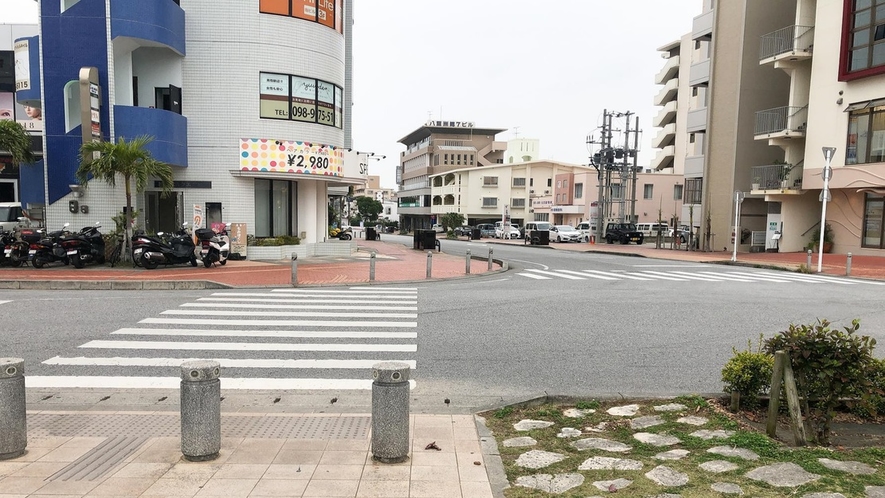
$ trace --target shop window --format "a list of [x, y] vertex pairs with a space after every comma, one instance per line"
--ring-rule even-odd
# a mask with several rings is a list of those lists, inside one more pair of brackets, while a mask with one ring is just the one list
[[885, 197], [868, 193], [866, 194], [863, 221], [862, 247], [877, 248], [885, 248], [885, 237], [882, 236], [885, 234], [885, 228], [883, 214], [883, 208], [885, 208]]
[[845, 164], [860, 164], [885, 162], [885, 98], [880, 100], [854, 104], [848, 107], [849, 121], [847, 135], [846, 155]]

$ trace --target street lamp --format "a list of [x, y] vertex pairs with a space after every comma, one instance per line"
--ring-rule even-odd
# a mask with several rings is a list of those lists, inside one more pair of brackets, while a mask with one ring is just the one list
[[818, 259], [817, 272], [822, 273], [822, 259], [826, 221], [826, 211], [827, 203], [831, 197], [829, 189], [829, 181], [832, 176], [831, 160], [836, 150], [836, 147], [821, 147], [825, 158], [825, 166], [821, 174], [823, 181], [823, 188], [819, 198], [822, 203], [821, 219], [820, 224], [820, 236], [818, 248]]

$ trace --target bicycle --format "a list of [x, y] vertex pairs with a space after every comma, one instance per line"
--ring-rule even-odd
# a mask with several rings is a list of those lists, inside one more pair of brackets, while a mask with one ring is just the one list
[[111, 267], [113, 267], [120, 262], [121, 255], [123, 250], [124, 241], [124, 237], [121, 235], [117, 235], [117, 243], [114, 248], [107, 260], [110, 264]]

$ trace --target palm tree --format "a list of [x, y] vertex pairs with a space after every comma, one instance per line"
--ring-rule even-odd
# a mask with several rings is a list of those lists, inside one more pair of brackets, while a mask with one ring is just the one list
[[127, 261], [130, 256], [132, 219], [132, 182], [134, 178], [136, 192], [143, 192], [150, 176], [159, 179], [163, 195], [170, 193], [173, 186], [173, 173], [170, 165], [154, 159], [145, 146], [152, 141], [154, 137], [140, 136], [128, 141], [121, 136], [116, 143], [108, 142], [86, 142], [80, 147], [81, 162], [75, 175], [78, 182], [85, 188], [90, 177], [103, 181], [113, 188], [116, 183], [117, 175], [122, 176], [125, 188], [126, 203], [125, 250], [122, 255]]
[[13, 163], [18, 165], [24, 163], [29, 164], [35, 162], [35, 157], [31, 150], [31, 137], [23, 127], [15, 121], [9, 120], [0, 120], [0, 150], [6, 151], [12, 155]]

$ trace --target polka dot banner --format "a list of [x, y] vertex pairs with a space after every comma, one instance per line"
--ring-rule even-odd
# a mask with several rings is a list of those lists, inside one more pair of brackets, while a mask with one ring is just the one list
[[287, 173], [298, 175], [310, 175], [336, 177], [344, 177], [344, 154], [342, 150], [333, 146], [299, 141], [288, 141], [264, 139], [241, 139], [240, 152], [240, 171]]

